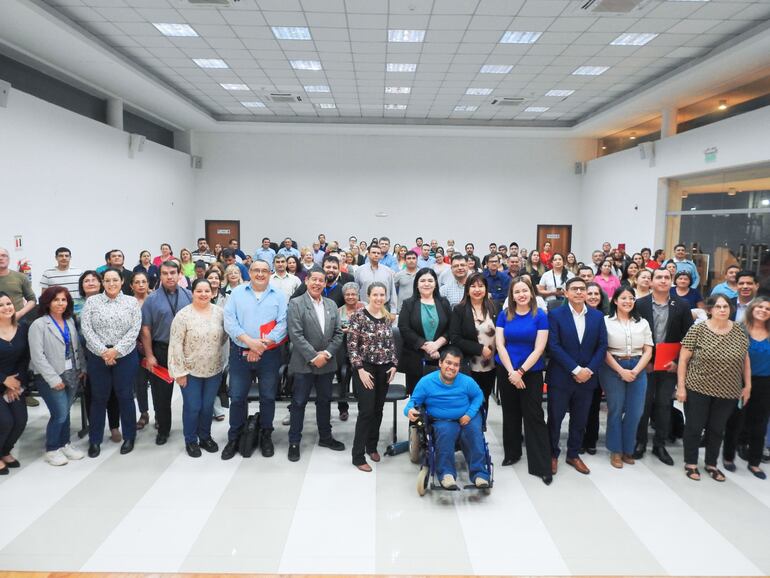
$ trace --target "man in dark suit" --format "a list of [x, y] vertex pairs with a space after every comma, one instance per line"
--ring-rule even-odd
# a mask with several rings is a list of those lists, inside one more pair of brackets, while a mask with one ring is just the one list
[[607, 332], [602, 313], [585, 305], [586, 283], [577, 276], [565, 282], [567, 304], [549, 311], [549, 333], [548, 346], [550, 359], [546, 375], [548, 386], [548, 423], [552, 452], [552, 473], [556, 474], [560, 451], [559, 442], [562, 421], [568, 410], [570, 415], [566, 462], [582, 474], [589, 474], [590, 470], [579, 456], [583, 436], [594, 390], [598, 385], [597, 374], [604, 359], [607, 348]]
[[319, 433], [319, 445], [337, 451], [345, 450], [344, 444], [333, 438], [330, 420], [330, 411], [332, 392], [332, 380], [337, 367], [335, 355], [342, 343], [343, 334], [341, 328], [336, 303], [322, 295], [326, 283], [324, 271], [315, 265], [306, 276], [307, 293], [289, 301], [287, 317], [288, 335], [293, 348], [288, 369], [293, 376], [292, 401], [290, 407], [290, 422], [288, 459], [295, 462], [300, 459], [300, 443], [306, 406], [312, 387], [316, 389], [316, 417]]
[[[681, 342], [693, 322], [689, 304], [681, 298], [671, 295], [670, 290], [672, 282], [670, 271], [663, 269], [658, 269], [653, 272], [651, 293], [636, 301], [636, 309], [643, 318], [647, 320], [652, 331], [654, 344]], [[670, 432], [672, 404], [672, 399], [677, 379], [677, 361], [670, 361], [664, 371], [654, 371], [648, 374], [645, 408], [638, 427], [636, 448], [633, 457], [640, 460], [646, 451], [648, 436], [648, 423], [652, 413], [655, 421], [655, 433], [653, 439], [653, 452], [665, 465], [673, 465], [673, 460], [665, 448], [665, 444]]]

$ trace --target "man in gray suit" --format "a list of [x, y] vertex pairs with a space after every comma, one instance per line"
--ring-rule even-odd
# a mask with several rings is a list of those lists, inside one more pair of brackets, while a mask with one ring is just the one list
[[322, 296], [326, 283], [324, 270], [315, 265], [306, 276], [307, 292], [289, 301], [287, 317], [288, 335], [292, 345], [292, 351], [288, 370], [293, 376], [292, 401], [290, 405], [290, 421], [288, 459], [295, 462], [300, 459], [300, 443], [306, 406], [312, 387], [316, 388], [316, 419], [319, 432], [319, 445], [337, 451], [344, 451], [345, 445], [333, 438], [330, 420], [333, 377], [337, 368], [335, 356], [342, 343], [343, 337], [336, 304], [331, 300]]

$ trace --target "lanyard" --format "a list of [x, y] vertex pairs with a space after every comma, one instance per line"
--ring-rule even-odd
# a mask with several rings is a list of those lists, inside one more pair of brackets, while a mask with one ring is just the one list
[[71, 339], [69, 327], [65, 319], [63, 322], [63, 328], [59, 326], [57, 322], [49, 315], [49, 318], [54, 324], [61, 335], [65, 343], [65, 358], [68, 358], [70, 355], [70, 349]]
[[175, 297], [173, 304], [172, 303], [168, 293], [164, 287], [163, 292], [168, 302], [172, 312], [173, 317], [177, 314], [178, 301], [179, 297], [179, 289], [174, 293]]

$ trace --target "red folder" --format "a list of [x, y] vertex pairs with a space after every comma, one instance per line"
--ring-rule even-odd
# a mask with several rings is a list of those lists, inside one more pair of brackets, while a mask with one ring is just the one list
[[[169, 375], [168, 369], [158, 365], [155, 365], [151, 371], [155, 375], [166, 382], [170, 384], [174, 382], [173, 378]], [[140, 364], [143, 368], [147, 369], [147, 363], [146, 359], [142, 359]]]
[[[269, 322], [260, 326], [260, 338], [266, 338], [269, 333], [274, 329], [277, 324], [277, 320], [273, 320]], [[279, 347], [289, 339], [287, 335], [284, 339], [269, 346], [265, 349], [270, 350], [275, 349]]]
[[655, 348], [654, 371], [666, 371], [666, 366], [672, 361], [678, 361], [679, 352], [681, 348], [681, 344], [677, 342], [671, 343], [660, 343], [656, 344]]

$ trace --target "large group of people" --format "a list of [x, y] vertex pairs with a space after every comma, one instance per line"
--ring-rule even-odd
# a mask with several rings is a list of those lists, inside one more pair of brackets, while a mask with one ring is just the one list
[[266, 237], [252, 256], [243, 253], [237, 240], [211, 250], [205, 238], [176, 255], [166, 242], [155, 257], [145, 249], [131, 271], [120, 249], [109, 250], [101, 267], [83, 271], [72, 266], [70, 249], [55, 249], [56, 266], [41, 275], [39, 300], [27, 276], [10, 269], [8, 250], [0, 251], [0, 476], [21, 465], [11, 451], [26, 427], [27, 411], [37, 391], [51, 413], [44, 441], [44, 461], [59, 467], [86, 455], [70, 442], [70, 409], [78, 393], [84, 396], [88, 422], [88, 457], [99, 457], [106, 430], [124, 455], [133, 451], [137, 433], [154, 421], [157, 446], [167, 443], [172, 434], [172, 398], [176, 385], [181, 389], [183, 443], [190, 458], [221, 451], [212, 434], [212, 420], [230, 419], [221, 459], [233, 459], [249, 421], [249, 395], [255, 381], [259, 392], [259, 449], [264, 458], [275, 455], [273, 436], [283, 365], [290, 384], [287, 458], [299, 461], [306, 406], [314, 390], [319, 446], [343, 452], [347, 444], [332, 436], [332, 403], [337, 400], [340, 420], [349, 419], [348, 398], [333, 400], [335, 378], [346, 392], [351, 383], [358, 408], [351, 451], [352, 465], [367, 473], [380, 460], [379, 435], [389, 383], [402, 371], [410, 399], [403, 412], [412, 421], [424, 407], [435, 421], [438, 476], [442, 487], [455, 488], [454, 449], [458, 441], [466, 455], [473, 484], [487, 488], [491, 477], [482, 452], [490, 397], [497, 391], [502, 407], [502, 467], [520, 462], [525, 447], [529, 473], [550, 485], [559, 468], [562, 423], [569, 412], [565, 462], [583, 475], [591, 472], [581, 456], [596, 454], [601, 398], [607, 400], [606, 441], [611, 466], [620, 470], [646, 455], [650, 422], [655, 422], [651, 453], [667, 466], [675, 464], [666, 447], [675, 436], [675, 398], [684, 404], [684, 467], [687, 478], [699, 481], [698, 450], [705, 444], [705, 470], [716, 482], [727, 479], [717, 463], [722, 449], [724, 470], [735, 471], [736, 452], [756, 478], [765, 479], [770, 408], [770, 297], [760, 293], [756, 274], [733, 264], [704, 300], [698, 269], [680, 244], [671, 259], [645, 248], [631, 255], [606, 243], [585, 262], [553, 250], [549, 242], [530, 252], [516, 244], [493, 244], [481, 259], [470, 242], [460, 251], [416, 238], [414, 247], [393, 245], [386, 236], [364, 243], [351, 236], [345, 249], [321, 236], [304, 248], [287, 236], [279, 246]]

